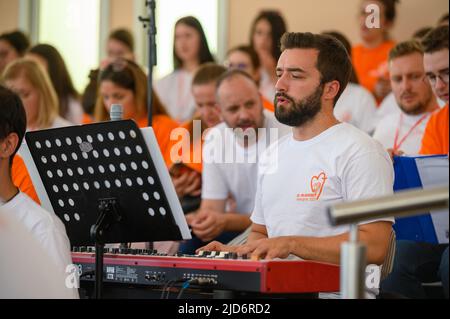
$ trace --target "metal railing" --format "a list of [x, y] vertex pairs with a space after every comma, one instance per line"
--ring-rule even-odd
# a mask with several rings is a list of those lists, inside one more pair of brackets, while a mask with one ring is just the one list
[[346, 225], [351, 225], [350, 236], [350, 240], [342, 245], [341, 252], [341, 294], [344, 299], [360, 299], [364, 298], [364, 279], [366, 260], [366, 246], [358, 242], [358, 223], [373, 220], [380, 218], [397, 217], [408, 217], [420, 215], [427, 211], [434, 210], [449, 209], [449, 186], [437, 188], [424, 190], [416, 190], [396, 193], [395, 195], [348, 203], [343, 203], [337, 204], [328, 208], [328, 216], [330, 221], [333, 226]]

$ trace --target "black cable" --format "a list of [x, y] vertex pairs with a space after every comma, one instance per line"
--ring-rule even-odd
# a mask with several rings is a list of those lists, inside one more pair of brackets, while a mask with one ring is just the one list
[[89, 276], [93, 276], [95, 275], [95, 271], [93, 270], [94, 271], [89, 271], [81, 274], [79, 278], [81, 279], [82, 278]]

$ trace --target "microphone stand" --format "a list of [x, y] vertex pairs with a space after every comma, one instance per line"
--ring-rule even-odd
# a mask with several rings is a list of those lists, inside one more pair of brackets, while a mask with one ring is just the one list
[[157, 55], [156, 36], [157, 32], [156, 25], [155, 13], [156, 9], [156, 0], [145, 0], [145, 4], [148, 9], [148, 17], [146, 18], [140, 16], [138, 20], [144, 24], [144, 28], [148, 28], [148, 54], [149, 52], [148, 61], [148, 93], [147, 97], [148, 115], [148, 124], [151, 128], [152, 124], [153, 96], [153, 67], [157, 65]]
[[[157, 65], [157, 53], [156, 36], [157, 32], [155, 15], [156, 15], [156, 0], [145, 0], [145, 5], [148, 10], [148, 17], [146, 18], [139, 16], [139, 21], [143, 24], [144, 28], [148, 28], [148, 79], [147, 83], [148, 87], [147, 99], [148, 117], [148, 126], [152, 128], [153, 114], [153, 67]], [[152, 242], [149, 242], [147, 249], [153, 250], [154, 246]]]

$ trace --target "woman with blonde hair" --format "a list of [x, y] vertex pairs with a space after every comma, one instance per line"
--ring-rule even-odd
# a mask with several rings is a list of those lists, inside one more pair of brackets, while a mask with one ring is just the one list
[[[59, 116], [58, 99], [47, 73], [42, 66], [34, 61], [23, 59], [19, 59], [9, 65], [3, 74], [2, 80], [4, 85], [19, 96], [25, 109], [26, 117], [26, 131], [34, 131], [73, 125]], [[25, 193], [38, 203], [39, 201], [27, 169], [21, 157], [17, 154], [13, 160], [11, 170], [12, 176], [14, 183], [21, 191]]]
[[34, 61], [23, 59], [19, 59], [8, 66], [3, 74], [2, 78], [4, 85], [10, 89], [19, 96], [25, 108], [27, 117], [27, 131], [33, 131], [45, 129], [62, 127], [72, 125], [70, 123], [59, 116], [59, 112], [58, 99], [49, 77], [44, 69]]
[[[118, 59], [113, 62], [101, 72], [99, 77], [98, 96], [94, 114], [97, 121], [105, 121], [109, 119], [109, 112], [113, 104], [120, 104], [123, 108], [123, 119], [133, 119], [140, 128], [148, 126], [147, 95], [147, 77], [140, 67], [135, 63], [131, 61], [123, 59]], [[179, 126], [167, 114], [165, 108], [160, 101], [157, 95], [153, 93], [153, 111], [152, 109], [153, 121], [152, 126], [165, 161], [167, 165], [170, 165], [170, 148], [172, 144], [170, 140], [170, 132]]]

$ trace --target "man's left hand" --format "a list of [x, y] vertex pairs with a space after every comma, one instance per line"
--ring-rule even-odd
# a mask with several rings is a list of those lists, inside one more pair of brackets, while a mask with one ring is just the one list
[[290, 237], [277, 237], [279, 238], [266, 239], [262, 239], [245, 245], [241, 247], [236, 252], [241, 255], [251, 255], [253, 259], [257, 259], [272, 260], [277, 258], [282, 259], [287, 259], [292, 252], [292, 245], [293, 239]]

